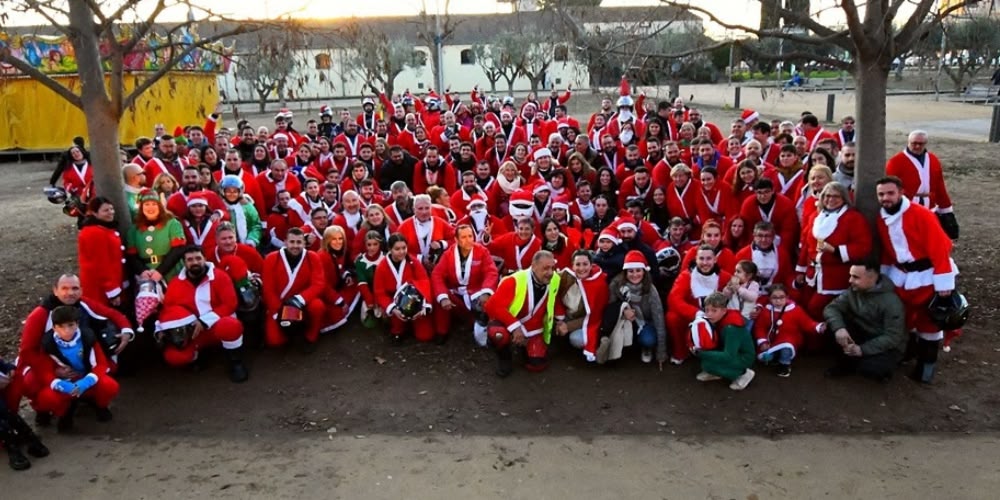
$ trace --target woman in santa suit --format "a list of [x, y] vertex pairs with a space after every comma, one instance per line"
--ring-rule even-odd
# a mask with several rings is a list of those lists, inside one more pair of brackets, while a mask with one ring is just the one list
[[[389, 251], [386, 257], [376, 266], [373, 285], [376, 304], [389, 318], [389, 333], [393, 343], [400, 343], [408, 327], [412, 328], [413, 335], [419, 342], [428, 342], [434, 340], [434, 326], [430, 315], [433, 310], [432, 303], [433, 297], [429, 277], [423, 265], [409, 254], [406, 238], [397, 233], [392, 235], [387, 243]], [[413, 284], [423, 296], [424, 305], [422, 311], [413, 318], [407, 318], [395, 307], [395, 295], [406, 284]]]
[[699, 219], [703, 221], [714, 220], [725, 226], [726, 221], [739, 212], [741, 206], [736, 204], [736, 200], [733, 196], [733, 187], [720, 179], [718, 173], [714, 167], [706, 167], [700, 171], [701, 188], [698, 198]]
[[803, 290], [799, 301], [813, 318], [822, 318], [824, 307], [849, 288], [849, 277], [850, 263], [867, 257], [873, 250], [872, 232], [865, 217], [853, 207], [847, 188], [839, 183], [830, 181], [820, 194], [821, 209], [803, 228], [795, 286]]
[[389, 219], [384, 208], [377, 204], [371, 204], [365, 210], [364, 220], [356, 233], [359, 236], [352, 238], [351, 255], [356, 256], [360, 255], [365, 252], [368, 231], [374, 231], [382, 236], [382, 242], [387, 241], [390, 236], [397, 231], [397, 225]]
[[261, 144], [254, 146], [253, 155], [249, 162], [245, 165], [245, 169], [255, 178], [269, 169], [271, 162], [270, 154], [266, 146]]
[[430, 196], [432, 204], [432, 215], [447, 221], [451, 224], [455, 224], [458, 218], [455, 211], [452, 208], [449, 194], [444, 188], [437, 186], [432, 186], [427, 189], [427, 194]]
[[668, 296], [666, 320], [670, 339], [670, 362], [678, 365], [684, 362], [690, 354], [687, 344], [688, 327], [702, 308], [702, 300], [713, 292], [723, 292], [731, 278], [731, 273], [721, 270], [717, 264], [715, 251], [711, 246], [701, 245], [697, 251], [694, 269], [684, 269], [675, 282]]
[[579, 247], [578, 242], [573, 240], [563, 233], [558, 222], [550, 217], [544, 219], [540, 225], [542, 236], [542, 249], [551, 252], [556, 260], [556, 269], [566, 269], [571, 267], [572, 263], [572, 255]]
[[515, 231], [504, 234], [498, 237], [494, 237], [488, 245], [490, 253], [502, 259], [504, 263], [503, 270], [507, 273], [529, 268], [534, 254], [541, 249], [542, 241], [535, 234], [535, 221], [529, 217], [519, 219], [516, 223]]
[[85, 204], [93, 189], [93, 172], [85, 151], [82, 146], [83, 142], [81, 138], [78, 144], [74, 144], [63, 156], [50, 179], [50, 186], [54, 186], [57, 181], [61, 176], [63, 183], [63, 187], [68, 195], [80, 198]]
[[692, 169], [685, 164], [677, 164], [671, 170], [671, 177], [672, 181], [667, 191], [667, 204], [670, 214], [683, 219], [691, 225], [690, 238], [694, 240], [700, 239], [702, 221], [699, 218], [699, 193], [701, 189], [698, 182], [692, 179]]
[[796, 205], [796, 209], [800, 222], [804, 226], [817, 213], [818, 207], [818, 196], [826, 185], [833, 181], [833, 176], [832, 171], [828, 166], [818, 165], [812, 167], [809, 171], [807, 182], [800, 190], [795, 201]]
[[736, 262], [735, 253], [726, 246], [723, 241], [722, 226], [716, 220], [708, 220], [702, 227], [702, 236], [698, 244], [691, 248], [684, 254], [681, 269], [692, 269], [695, 265], [697, 254], [701, 247], [708, 246], [713, 249], [719, 268], [728, 271], [732, 271], [735, 267]]
[[805, 182], [805, 170], [794, 145], [786, 145], [781, 148], [779, 155], [779, 162], [774, 169], [763, 173], [764, 177], [771, 179], [775, 187], [775, 192], [785, 196], [794, 201], [795, 198]]
[[486, 346], [486, 320], [483, 307], [487, 299], [494, 293], [500, 278], [492, 257], [486, 247], [475, 242], [475, 234], [470, 226], [460, 225], [456, 230], [456, 244], [445, 252], [431, 274], [431, 281], [434, 300], [438, 305], [434, 310], [433, 317], [437, 338], [443, 342], [451, 328], [453, 315], [458, 314], [465, 317], [474, 316], [474, 337], [481, 346]]
[[188, 199], [187, 203], [188, 211], [187, 215], [182, 221], [185, 236], [189, 245], [196, 245], [202, 248], [206, 256], [214, 253], [216, 242], [215, 234], [217, 228], [216, 224], [209, 215], [208, 199], [200, 193], [194, 193]]
[[511, 161], [506, 161], [501, 165], [495, 182], [490, 185], [487, 195], [490, 213], [501, 218], [508, 214], [508, 205], [511, 195], [522, 187], [526, 183], [520, 175], [517, 165]]
[[731, 188], [737, 213], [742, 206], [745, 200], [755, 195], [755, 186], [757, 181], [760, 177], [760, 172], [757, 167], [748, 160], [741, 163], [738, 168], [730, 170], [736, 174]]
[[116, 225], [114, 206], [109, 199], [102, 197], [94, 197], [87, 203], [87, 213], [78, 236], [79, 275], [83, 296], [93, 301], [112, 306], [120, 306], [124, 280], [125, 247]]
[[531, 177], [532, 175], [531, 159], [529, 155], [529, 148], [527, 144], [523, 143], [514, 144], [513, 152], [509, 159], [511, 161], [515, 164], [521, 176], [527, 179]]
[[335, 329], [346, 323], [359, 300], [359, 294], [358, 287], [356, 282], [354, 260], [347, 248], [347, 241], [344, 229], [337, 226], [330, 226], [323, 231], [321, 249], [318, 253], [323, 266], [326, 285], [323, 292], [322, 299], [327, 308], [321, 332], [325, 333]]

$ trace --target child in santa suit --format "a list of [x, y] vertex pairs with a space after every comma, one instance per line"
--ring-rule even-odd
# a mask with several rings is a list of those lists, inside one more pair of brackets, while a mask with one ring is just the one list
[[746, 388], [756, 375], [751, 368], [754, 362], [755, 352], [750, 332], [746, 329], [742, 316], [736, 311], [727, 309], [728, 298], [723, 293], [713, 292], [704, 299], [705, 311], [699, 313], [690, 326], [688, 341], [690, 352], [701, 360], [701, 370], [696, 377], [697, 381], [706, 382], [723, 379], [731, 382], [730, 389], [740, 391]]
[[[666, 320], [671, 342], [670, 362], [678, 365], [684, 362], [688, 356], [687, 339], [688, 325], [695, 320], [703, 305], [703, 301], [710, 293], [723, 291], [731, 279], [731, 274], [718, 268], [715, 252], [712, 247], [703, 244], [697, 251], [694, 268], [682, 270], [668, 296]], [[722, 307], [727, 307], [725, 302]]]
[[464, 317], [475, 316], [474, 335], [477, 342], [482, 346], [486, 346], [486, 331], [487, 321], [483, 312], [483, 305], [496, 288], [499, 280], [497, 269], [491, 255], [485, 246], [476, 243], [473, 231], [470, 226], [459, 226], [456, 231], [456, 245], [445, 252], [431, 274], [432, 291], [439, 307], [435, 308], [433, 318], [438, 339], [446, 339], [451, 326], [451, 319], [456, 313]]
[[[390, 237], [387, 244], [389, 250], [387, 256], [376, 266], [374, 278], [374, 291], [377, 307], [383, 311], [390, 319], [389, 331], [391, 340], [396, 344], [400, 343], [408, 327], [412, 327], [413, 336], [420, 342], [428, 342], [435, 339], [437, 343], [444, 343], [444, 338], [435, 338], [433, 323], [430, 316], [432, 312], [430, 280], [424, 267], [415, 257], [408, 254], [407, 239], [397, 233]], [[423, 308], [414, 317], [408, 318], [397, 309], [395, 303], [396, 293], [407, 283], [414, 285], [423, 297]]]
[[[267, 346], [280, 347], [288, 341], [290, 331], [304, 329], [302, 337], [304, 341], [300, 346], [303, 353], [310, 353], [314, 351], [325, 316], [325, 306], [322, 299], [327, 283], [322, 262], [318, 254], [305, 249], [304, 233], [298, 228], [291, 228], [288, 232], [285, 247], [268, 255], [265, 260], [262, 277], [263, 285], [262, 296], [267, 316], [265, 323], [265, 339]], [[301, 311], [301, 319], [294, 318], [296, 311]], [[288, 323], [282, 326], [278, 321]]]
[[759, 314], [753, 328], [758, 351], [758, 358], [766, 363], [776, 359], [778, 366], [777, 373], [778, 377], [789, 377], [791, 372], [791, 363], [805, 343], [807, 337], [824, 333], [826, 324], [813, 321], [806, 312], [789, 299], [786, 287], [781, 284], [776, 284], [771, 287], [769, 302]]

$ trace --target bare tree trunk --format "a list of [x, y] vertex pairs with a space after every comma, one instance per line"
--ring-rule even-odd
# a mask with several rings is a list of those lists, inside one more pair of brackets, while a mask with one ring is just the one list
[[119, 215], [119, 226], [123, 232], [129, 225], [126, 214], [130, 213], [126, 204], [121, 169], [119, 131], [120, 115], [114, 111], [106, 90], [104, 74], [99, 51], [98, 35], [94, 26], [94, 15], [86, 2], [69, 2], [69, 23], [78, 36], [70, 37], [74, 47], [78, 64], [81, 87], [81, 99], [86, 120], [91, 157], [90, 161], [94, 168], [94, 182], [97, 193], [111, 200]]
[[508, 89], [510, 95], [513, 95], [514, 89], [514, 83], [516, 78], [514, 79], [507, 79]]
[[672, 100], [680, 96], [680, 80], [676, 76], [672, 76], [669, 82], [669, 89], [670, 99]]
[[878, 56], [865, 58], [862, 54], [858, 54], [856, 74], [856, 115], [859, 128], [857, 139], [857, 152], [855, 176], [855, 194], [856, 206], [866, 217], [874, 229], [879, 210], [875, 188], [875, 181], [883, 175], [886, 161], [886, 103], [885, 98], [889, 73], [889, 65], [884, 61], [879, 61]]
[[259, 97], [259, 111], [262, 115], [265, 111], [266, 107], [266, 102], [269, 92], [262, 92], [258, 91]]
[[498, 80], [494, 79], [493, 79], [489, 81], [490, 85], [491, 93], [496, 93]]
[[530, 78], [529, 77], [531, 90], [537, 94], [539, 90], [539, 88], [541, 81], [540, 81], [542, 77], [540, 74], [538, 77], [534, 77]]

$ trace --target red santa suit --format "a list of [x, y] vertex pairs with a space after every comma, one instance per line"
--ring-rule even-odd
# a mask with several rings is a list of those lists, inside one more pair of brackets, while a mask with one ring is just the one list
[[827, 139], [835, 139], [835, 136], [820, 126], [820, 127], [810, 130], [803, 130], [803, 134], [809, 142], [808, 151], [814, 151], [817, 147], [820, 141]]
[[787, 176], [777, 167], [770, 169], [766, 169], [761, 175], [762, 178], [767, 178], [771, 179], [775, 187], [775, 192], [787, 197], [794, 202], [801, 191], [804, 185], [806, 178], [805, 169], [800, 168]]
[[43, 383], [43, 387], [37, 396], [38, 411], [51, 413], [57, 417], [64, 417], [70, 409], [75, 397], [56, 390], [56, 381], [63, 378], [57, 376], [57, 371], [71, 368], [71, 364], [63, 355], [60, 344], [70, 344], [70, 348], [79, 348], [84, 367], [83, 375], [69, 381], [79, 383], [86, 379], [92, 379], [95, 383], [78, 398], [93, 401], [97, 408], [107, 408], [119, 392], [119, 384], [109, 375], [110, 365], [94, 332], [90, 331], [84, 332], [78, 330], [75, 338], [67, 343], [58, 338], [54, 332], [45, 332], [42, 341], [42, 349], [47, 354], [37, 368], [37, 376]]
[[190, 218], [183, 219], [181, 222], [183, 227], [186, 240], [188, 245], [196, 245], [202, 248], [206, 255], [213, 253], [216, 247], [216, 236], [217, 224], [207, 217], [200, 221], [194, 221]]
[[503, 220], [487, 211], [485, 198], [481, 195], [474, 195], [467, 208], [470, 212], [457, 222], [456, 227], [463, 225], [467, 225], [471, 226], [475, 234], [477, 243], [483, 243], [484, 236], [489, 232], [488, 242], [506, 233], [507, 231], [506, 225]]
[[124, 272], [125, 250], [119, 231], [114, 228], [97, 223], [85, 225], [80, 231], [78, 237], [78, 245], [79, 275], [83, 296], [105, 305], [110, 305], [110, 300], [120, 296], [125, 282]]
[[918, 204], [937, 213], [948, 213], [953, 212], [952, 202], [945, 185], [942, 168], [938, 157], [929, 151], [925, 152], [922, 162], [908, 151], [904, 150], [891, 157], [886, 164], [886, 174], [900, 178], [903, 183], [902, 193]]
[[522, 329], [527, 340], [526, 349], [529, 362], [525, 367], [530, 371], [541, 371], [546, 368], [547, 344], [544, 333], [546, 322], [561, 320], [565, 313], [565, 307], [560, 300], [554, 300], [553, 318], [547, 318], [547, 303], [549, 294], [557, 292], [551, 288], [551, 282], [543, 287], [546, 292], [536, 297], [530, 270], [524, 270], [528, 281], [521, 306], [512, 314], [510, 310], [515, 301], [517, 286], [516, 275], [508, 276], [501, 280], [495, 293], [486, 303], [486, 312], [491, 321], [500, 325], [497, 329], [490, 328], [490, 340], [498, 350], [507, 348], [514, 333]]
[[666, 189], [668, 213], [673, 217], [679, 217], [691, 223], [690, 239], [695, 240], [700, 239], [701, 227], [702, 222], [699, 218], [699, 200], [701, 188], [700, 183], [691, 178], [684, 188], [679, 191], [673, 182], [668, 185]]
[[268, 346], [277, 347], [285, 344], [288, 339], [279, 326], [277, 319], [282, 306], [293, 297], [297, 297], [299, 303], [305, 304], [305, 339], [309, 342], [317, 342], [325, 317], [325, 306], [322, 299], [327, 284], [321, 259], [315, 252], [304, 250], [299, 262], [294, 267], [290, 264], [287, 249], [283, 248], [266, 256], [264, 264], [262, 297], [267, 315], [265, 322], [265, 340]]
[[456, 213], [456, 217], [460, 219], [467, 215], [469, 202], [478, 197], [482, 197], [483, 201], [486, 202], [486, 192], [477, 186], [476, 187], [477, 191], [470, 195], [462, 187], [451, 193], [450, 197], [452, 210]]
[[[431, 303], [433, 299], [431, 283], [424, 266], [419, 262], [407, 255], [401, 263], [393, 263], [391, 257], [387, 256], [378, 263], [375, 270], [373, 287], [376, 304], [390, 319], [390, 335], [400, 337], [405, 333], [407, 322], [412, 324], [414, 337], [421, 342], [427, 342], [434, 339], [434, 323], [428, 314], [432, 314]], [[428, 313], [406, 321], [400, 319], [393, 314], [395, 294], [407, 283], [412, 284], [416, 287], [424, 298], [424, 311]]]
[[541, 239], [533, 234], [528, 240], [522, 240], [518, 235], [516, 231], [511, 231], [498, 237], [494, 237], [488, 246], [490, 253], [501, 258], [504, 263], [504, 268], [509, 272], [530, 268], [531, 261], [535, 253], [541, 249], [542, 242]]
[[942, 331], [930, 318], [927, 306], [935, 293], [955, 289], [955, 279], [959, 271], [951, 257], [952, 243], [939, 224], [933, 212], [903, 197], [900, 211], [891, 215], [883, 208], [876, 222], [882, 248], [882, 270], [895, 284], [897, 293], [906, 307], [907, 327], [923, 339], [931, 341], [944, 339]]
[[417, 163], [414, 168], [413, 180], [412, 184], [414, 193], [423, 194], [427, 192], [427, 188], [434, 186], [438, 186], [450, 193], [456, 190], [458, 185], [458, 180], [455, 168], [439, 157], [437, 171], [432, 171], [426, 167], [425, 160]]
[[78, 197], [85, 201], [88, 199], [93, 187], [93, 169], [88, 161], [84, 160], [80, 165], [72, 162], [64, 169], [62, 174], [63, 186], [65, 190], [69, 195]]
[[[474, 304], [482, 297], [494, 293], [499, 280], [498, 270], [487, 248], [477, 242], [463, 262], [457, 245], [444, 253], [431, 274], [431, 282], [434, 299], [439, 305], [433, 311], [435, 330], [438, 335], [446, 335], [450, 330], [452, 316], [457, 313], [467, 316], [477, 309]], [[456, 306], [451, 310], [445, 310], [440, 304], [447, 298]], [[478, 335], [485, 340], [485, 328], [477, 325], [482, 331]]]
[[764, 251], [754, 244], [750, 244], [739, 250], [733, 258], [731, 267], [725, 269], [735, 272], [736, 264], [744, 260], [752, 261], [758, 268], [757, 280], [763, 288], [776, 284], [782, 284], [790, 291], [795, 270], [791, 256], [786, 252], [784, 248], [776, 244], [768, 251]]
[[[820, 318], [826, 305], [849, 288], [849, 270], [852, 262], [859, 261], [868, 256], [872, 250], [872, 234], [867, 219], [857, 210], [845, 205], [835, 212], [822, 211], [815, 214], [802, 231], [802, 242], [796, 272], [805, 273], [807, 282], [811, 289], [808, 296], [803, 296], [806, 311], [813, 317]], [[823, 241], [836, 249], [833, 253], [817, 251], [818, 241]]]
[[240, 273], [231, 273], [228, 268], [233, 267], [232, 260], [236, 259], [242, 262], [241, 267], [245, 267], [250, 272], [259, 275], [263, 272], [263, 265], [264, 261], [257, 249], [247, 244], [237, 243], [235, 250], [228, 253], [224, 252], [216, 245], [214, 251], [205, 255], [207, 259], [217, 265], [217, 268], [225, 270], [233, 279]]
[[713, 292], [721, 291], [731, 279], [731, 273], [721, 270], [716, 266], [707, 276], [696, 268], [683, 270], [675, 281], [667, 299], [667, 307], [666, 322], [670, 338], [671, 362], [678, 364], [689, 358], [688, 341], [689, 324], [695, 320], [697, 314], [702, 308], [702, 300]]
[[[331, 225], [335, 225], [340, 227], [345, 230], [347, 242], [352, 249], [354, 240], [359, 238], [358, 232], [364, 220], [364, 215], [360, 209], [357, 213], [352, 214], [345, 211], [338, 214], [333, 218]], [[363, 240], [363, 235], [360, 236]]]
[[[759, 352], [758, 357], [762, 359], [766, 356], [786, 348], [791, 349], [793, 359], [811, 337], [818, 335], [820, 331], [820, 323], [815, 321], [800, 307], [790, 299], [782, 309], [776, 309], [772, 304], [767, 304], [759, 314], [753, 326], [753, 332], [756, 344]], [[760, 349], [765, 342], [769, 344], [769, 349]]]
[[745, 231], [752, 231], [757, 223], [763, 221], [771, 222], [774, 227], [776, 235], [774, 244], [782, 246], [790, 256], [798, 248], [799, 232], [799, 225], [793, 203], [786, 197], [775, 193], [771, 208], [767, 213], [763, 210], [755, 197], [748, 197], [744, 202], [739, 214], [745, 223]]
[[[429, 131], [429, 137], [433, 144], [437, 146], [440, 151], [448, 151], [449, 133], [448, 127], [442, 123]], [[457, 137], [463, 142], [470, 142], [470, 130], [457, 123], [451, 129], [450, 133]]]
[[145, 182], [144, 186], [148, 188], [152, 188], [153, 184], [158, 176], [163, 173], [169, 173], [162, 160], [154, 156], [148, 159], [143, 158], [140, 154], [131, 159], [131, 163], [140, 166], [145, 174]]
[[328, 250], [317, 251], [324, 269], [324, 275], [327, 281], [322, 297], [326, 310], [321, 333], [332, 331], [346, 323], [351, 313], [357, 305], [360, 298], [358, 287], [353, 272], [354, 261], [350, 258], [351, 254], [345, 251], [338, 255]]
[[364, 143], [374, 144], [374, 140], [366, 137], [359, 133], [355, 134], [353, 137], [349, 136], [345, 133], [341, 133], [333, 139], [331, 145], [336, 143], [345, 144], [347, 151], [347, 158], [350, 160], [357, 158], [360, 146]]
[[229, 220], [230, 216], [227, 208], [219, 195], [211, 191], [203, 190], [187, 193], [182, 189], [174, 193], [168, 198], [166, 207], [176, 218], [181, 219], [186, 218], [188, 213], [187, 208], [192, 197], [197, 195], [207, 201], [208, 207], [208, 216], [216, 212], [221, 216], [223, 220]]
[[[735, 269], [736, 263], [740, 260], [735, 257], [733, 252], [721, 243], [715, 251], [717, 267], [724, 271], [731, 272]], [[693, 269], [696, 262], [696, 257], [701, 243], [697, 245], [692, 245], [683, 255], [681, 269]], [[791, 266], [789, 263], [787, 271], [791, 272]]]
[[587, 359], [595, 358], [599, 339], [604, 310], [609, 301], [609, 293], [607, 275], [595, 264], [591, 269], [591, 273], [587, 278], [581, 279], [577, 278], [577, 282], [580, 292], [585, 314], [583, 318], [583, 324], [581, 328], [585, 336], [585, 342], [582, 350]]
[[[12, 380], [6, 390], [6, 401], [9, 408], [17, 408], [21, 397], [27, 397], [36, 411], [44, 411], [39, 405], [38, 395], [49, 384], [41, 374], [48, 357], [42, 347], [42, 338], [46, 332], [52, 329], [51, 310], [61, 305], [54, 297], [50, 297], [39, 306], [34, 308], [23, 323], [14, 373], [10, 374]], [[121, 332], [130, 334], [133, 332], [130, 321], [120, 312], [100, 302], [84, 297], [78, 303], [81, 310], [81, 314], [98, 321], [106, 321], [118, 328]]]
[[338, 161], [332, 153], [325, 155], [321, 154], [314, 162], [314, 163], [303, 171], [303, 176], [307, 178], [314, 178], [324, 183], [330, 170], [335, 169], [343, 176], [348, 175], [350, 171], [350, 159], [346, 156]]
[[169, 345], [164, 348], [163, 355], [166, 362], [172, 366], [184, 366], [194, 361], [201, 349], [219, 345], [228, 350], [237, 349], [243, 345], [243, 326], [235, 316], [238, 303], [233, 282], [229, 275], [216, 269], [213, 263], [207, 262], [205, 266], [205, 275], [197, 285], [188, 278], [186, 269], [182, 269], [177, 278], [170, 283], [163, 300], [162, 311], [156, 323], [156, 331], [160, 332], [167, 329], [188, 325], [197, 320], [206, 328], [201, 334], [194, 338], [182, 349]]
[[407, 242], [409, 254], [417, 259], [421, 260], [429, 255], [431, 250], [431, 243], [438, 241], [443, 249], [448, 249], [448, 243], [454, 240], [454, 229], [448, 221], [432, 215], [429, 220], [422, 222], [418, 221], [416, 217], [410, 217], [399, 226], [399, 233], [403, 235]]
[[269, 212], [276, 204], [277, 192], [283, 190], [288, 191], [292, 198], [297, 197], [302, 191], [301, 184], [297, 177], [287, 172], [284, 178], [276, 181], [269, 176], [270, 172], [263, 172], [257, 176], [256, 180], [261, 192], [265, 208], [265, 213]]
[[699, 220], [703, 222], [710, 220], [715, 220], [723, 227], [727, 226], [726, 222], [731, 218], [739, 213], [740, 207], [737, 203], [733, 194], [733, 190], [732, 186], [718, 179], [711, 190], [706, 190], [703, 185], [698, 196], [698, 208]]
[[618, 207], [625, 207], [627, 201], [634, 198], [638, 198], [642, 200], [647, 207], [652, 204], [653, 183], [652, 179], [649, 180], [645, 189], [639, 188], [636, 184], [634, 175], [629, 175], [620, 186], [618, 197]]

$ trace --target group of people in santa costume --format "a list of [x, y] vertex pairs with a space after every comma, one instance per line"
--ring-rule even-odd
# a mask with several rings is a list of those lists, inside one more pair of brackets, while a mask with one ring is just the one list
[[[441, 344], [459, 331], [497, 352], [497, 374], [508, 376], [522, 350], [528, 371], [545, 370], [552, 341], [575, 346], [589, 363], [613, 363], [634, 351], [642, 361], [668, 367], [697, 357], [704, 365], [698, 380], [726, 379], [740, 391], [754, 378], [753, 360], [775, 364], [779, 375], [788, 377], [794, 356], [835, 346], [823, 326], [825, 307], [855, 287], [850, 268], [873, 252], [873, 237], [880, 238], [882, 269], [904, 303], [920, 380], [930, 382], [944, 331], [927, 313], [931, 297], [954, 294], [958, 269], [950, 255], [958, 229], [939, 159], [927, 148], [928, 134], [912, 132], [904, 150], [890, 159], [877, 191], [882, 212], [871, 222], [854, 207], [854, 127], [829, 132], [809, 113], [796, 122], [765, 121], [751, 109], [731, 121], [728, 136], [682, 99], [648, 104], [623, 81], [616, 102], [607, 97], [593, 114], [572, 118], [566, 111], [572, 95], [554, 92], [546, 99], [493, 98], [475, 88], [467, 99], [454, 92], [366, 97], [359, 115], [325, 109], [299, 131], [287, 109], [277, 113], [274, 131], [241, 123], [233, 131], [222, 127], [219, 114], [175, 137], [139, 138], [137, 156], [123, 167], [128, 212], [93, 192], [80, 235], [77, 295], [57, 290], [25, 323], [11, 402], [27, 396], [40, 414], [66, 418], [71, 411], [40, 396], [53, 382], [41, 340], [51, 335], [50, 313], [56, 304], [78, 306], [90, 317], [118, 326], [105, 350], [110, 371], [139, 328], [156, 338], [169, 365], [189, 365], [222, 350], [233, 382], [246, 381], [243, 337], [276, 349], [291, 343], [307, 353], [354, 318], [398, 344], [408, 338]], [[73, 192], [89, 189], [91, 174], [80, 145], [73, 145], [60, 172]], [[123, 235], [118, 221], [131, 220]], [[203, 161], [177, 164], [178, 157]]]

